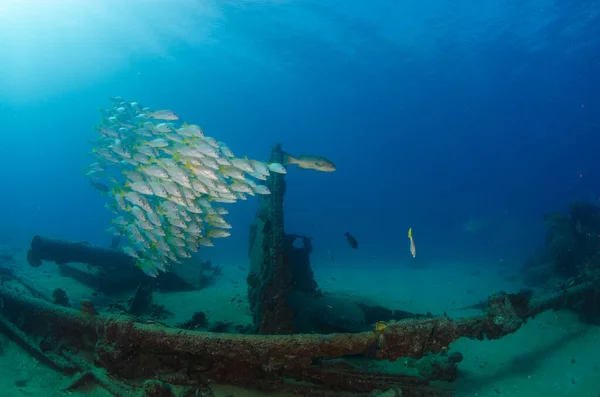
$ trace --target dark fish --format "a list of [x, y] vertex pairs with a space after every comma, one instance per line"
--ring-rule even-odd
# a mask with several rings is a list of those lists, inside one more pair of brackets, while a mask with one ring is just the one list
[[358, 247], [358, 243], [355, 237], [351, 236], [348, 232], [344, 234], [347, 238], [347, 240], [350, 245], [353, 249], [356, 249]]
[[106, 185], [102, 183], [97, 181], [91, 180], [90, 182], [93, 187], [100, 191], [104, 193], [108, 193], [110, 190]]

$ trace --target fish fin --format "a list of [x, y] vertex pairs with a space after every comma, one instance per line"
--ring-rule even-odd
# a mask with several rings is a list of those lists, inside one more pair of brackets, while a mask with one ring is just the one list
[[409, 228], [408, 233], [408, 238], [411, 239], [412, 237], [412, 228]]
[[285, 152], [284, 151], [284, 156], [283, 165], [286, 165], [297, 164], [297, 159], [290, 155], [289, 153]]

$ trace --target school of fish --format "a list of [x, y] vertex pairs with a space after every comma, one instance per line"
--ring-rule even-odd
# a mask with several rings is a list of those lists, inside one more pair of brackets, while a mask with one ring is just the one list
[[178, 116], [171, 110], [154, 111], [135, 102], [129, 102], [121, 97], [112, 97], [110, 109], [103, 109], [100, 125], [96, 127], [99, 136], [91, 153], [96, 160], [84, 170], [91, 184], [110, 198], [106, 207], [115, 214], [110, 232], [126, 240], [123, 251], [136, 259], [137, 266], [152, 277], [166, 271], [172, 263], [188, 258], [202, 246], [213, 246], [213, 239], [229, 237], [231, 226], [224, 217], [229, 211], [220, 205], [247, 199], [247, 195], [266, 195], [271, 193], [262, 182], [272, 173], [287, 173], [283, 165], [235, 157], [232, 151], [226, 144], [204, 134], [198, 125], [181, 123]]

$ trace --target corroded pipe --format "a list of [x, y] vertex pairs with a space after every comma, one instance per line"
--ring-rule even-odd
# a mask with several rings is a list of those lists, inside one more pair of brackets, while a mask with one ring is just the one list
[[[447, 349], [450, 343], [461, 337], [495, 339], [514, 332], [529, 318], [549, 309], [556, 309], [571, 305], [597, 285], [593, 283], [586, 283], [544, 299], [531, 301], [518, 295], [501, 293], [490, 297], [488, 309], [483, 315], [455, 320], [445, 317], [405, 320], [391, 324], [382, 332], [375, 331], [351, 334], [255, 335], [219, 334], [169, 328], [154, 324], [136, 323], [124, 316], [90, 315], [21, 294], [5, 287], [0, 287], [1, 310], [5, 317], [20, 325], [22, 330], [31, 334], [66, 340], [82, 349], [94, 352], [97, 364], [105, 368], [110, 373], [123, 379], [146, 378], [185, 373], [188, 379], [206, 379], [235, 384], [271, 387], [282, 383], [282, 376], [306, 381], [315, 376], [314, 371], [328, 371], [314, 366], [315, 360], [361, 355], [376, 359], [395, 360], [400, 357], [420, 358], [427, 352], [437, 352]], [[338, 376], [334, 382], [336, 389], [351, 391], [357, 386], [356, 378]]]

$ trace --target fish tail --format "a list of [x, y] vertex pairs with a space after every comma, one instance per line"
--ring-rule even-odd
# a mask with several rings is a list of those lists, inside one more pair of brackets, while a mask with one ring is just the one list
[[412, 239], [412, 228], [409, 228], [408, 233], [408, 238], [411, 239]]
[[290, 155], [289, 153], [285, 152], [284, 153], [284, 158], [283, 165], [297, 164], [297, 159]]

